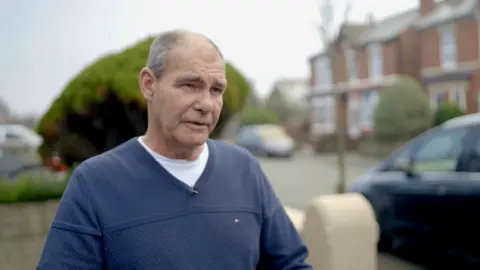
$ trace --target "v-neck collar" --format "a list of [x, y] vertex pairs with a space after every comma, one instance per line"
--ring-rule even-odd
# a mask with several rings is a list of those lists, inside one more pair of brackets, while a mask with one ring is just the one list
[[165, 169], [138, 141], [139, 137], [135, 137], [130, 140], [130, 142], [134, 151], [133, 151], [136, 156], [141, 160], [145, 161], [145, 163], [142, 163], [146, 169], [151, 171], [155, 175], [160, 175], [161, 181], [167, 181], [171, 184], [178, 188], [182, 191], [186, 191], [192, 193], [200, 192], [206, 183], [211, 177], [210, 176], [214, 166], [215, 148], [213, 141], [209, 139], [206, 142], [209, 149], [209, 154], [206, 165], [202, 173], [199, 178], [196, 182], [193, 187], [191, 187], [177, 178]]

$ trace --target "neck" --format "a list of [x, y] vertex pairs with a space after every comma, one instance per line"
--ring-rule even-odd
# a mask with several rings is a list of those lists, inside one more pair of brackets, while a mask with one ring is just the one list
[[143, 142], [153, 151], [159, 154], [168, 158], [174, 159], [191, 160], [196, 160], [199, 156], [203, 150], [203, 145], [199, 146], [192, 147], [182, 146], [177, 143], [172, 142], [165, 140], [161, 134], [157, 134], [150, 129], [147, 129], [147, 131], [143, 137]]

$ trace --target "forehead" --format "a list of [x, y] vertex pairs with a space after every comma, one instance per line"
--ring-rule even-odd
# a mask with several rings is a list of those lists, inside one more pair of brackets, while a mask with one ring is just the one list
[[225, 65], [223, 60], [215, 48], [209, 44], [204, 45], [202, 44], [187, 44], [187, 45], [179, 47], [170, 51], [167, 60], [165, 72], [169, 73], [175, 77], [188, 75], [187, 74], [199, 76], [205, 80], [215, 79], [225, 81]]

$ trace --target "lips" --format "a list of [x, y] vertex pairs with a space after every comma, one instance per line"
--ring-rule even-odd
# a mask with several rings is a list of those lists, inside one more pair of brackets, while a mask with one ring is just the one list
[[209, 124], [205, 122], [195, 121], [188, 121], [187, 123], [200, 126], [208, 125]]
[[204, 122], [188, 121], [190, 122], [185, 122], [189, 128], [196, 130], [203, 130], [208, 127], [208, 124]]

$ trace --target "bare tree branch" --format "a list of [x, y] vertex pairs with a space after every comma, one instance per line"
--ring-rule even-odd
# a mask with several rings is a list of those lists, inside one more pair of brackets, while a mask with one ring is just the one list
[[[320, 0], [320, 23], [318, 26], [321, 39], [322, 43], [326, 48], [332, 42], [337, 31], [337, 26], [335, 18], [336, 10], [332, 0]], [[343, 13], [343, 17], [339, 23], [341, 26], [343, 23], [348, 21], [349, 14], [352, 6], [351, 1], [347, 2]]]

